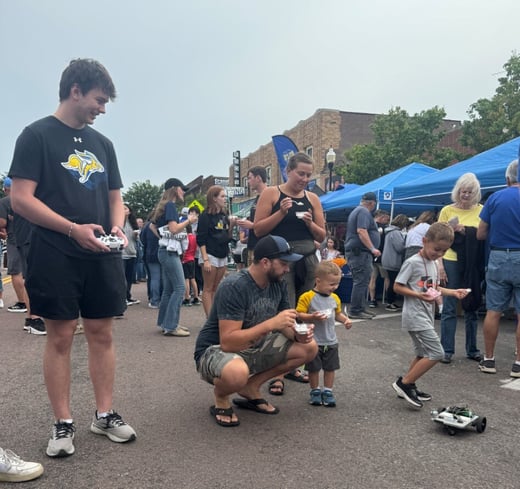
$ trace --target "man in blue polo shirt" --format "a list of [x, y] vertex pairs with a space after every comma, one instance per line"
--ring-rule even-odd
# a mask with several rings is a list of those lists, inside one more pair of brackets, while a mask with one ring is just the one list
[[485, 355], [479, 366], [480, 371], [492, 374], [496, 373], [494, 350], [499, 328], [499, 322], [503, 311], [507, 309], [513, 298], [517, 317], [517, 355], [511, 369], [510, 376], [520, 378], [520, 185], [517, 180], [518, 160], [514, 160], [509, 165], [506, 171], [507, 188], [494, 193], [490, 196], [480, 214], [481, 221], [477, 233], [477, 238], [483, 240], [487, 238], [490, 249], [486, 278], [486, 301], [487, 311], [483, 328], [485, 347]]

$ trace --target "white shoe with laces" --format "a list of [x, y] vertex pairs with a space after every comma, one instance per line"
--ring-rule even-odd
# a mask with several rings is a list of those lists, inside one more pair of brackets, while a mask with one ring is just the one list
[[40, 463], [23, 461], [20, 457], [10, 450], [0, 448], [0, 482], [21, 482], [33, 480], [42, 475], [44, 470], [42, 465]]
[[75, 430], [75, 426], [73, 422], [70, 423], [60, 420], [53, 425], [52, 436], [48, 443], [46, 454], [50, 457], [66, 457], [71, 455], [75, 452], [75, 448], [73, 444]]
[[135, 440], [136, 438], [136, 432], [131, 426], [123, 421], [121, 416], [114, 411], [110, 411], [107, 416], [99, 418], [98, 417], [96, 412], [92, 423], [90, 429], [93, 433], [107, 436], [112, 441], [118, 443], [123, 443]]

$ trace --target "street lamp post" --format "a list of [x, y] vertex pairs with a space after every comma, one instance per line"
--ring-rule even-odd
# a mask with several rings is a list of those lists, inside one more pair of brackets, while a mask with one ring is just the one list
[[329, 192], [333, 190], [332, 174], [336, 158], [336, 154], [333, 149], [332, 146], [328, 151], [326, 155], [326, 158], [327, 166], [329, 170]]

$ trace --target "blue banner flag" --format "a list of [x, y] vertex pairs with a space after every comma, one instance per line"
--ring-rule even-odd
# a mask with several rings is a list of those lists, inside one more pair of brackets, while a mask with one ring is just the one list
[[289, 158], [294, 154], [298, 152], [298, 149], [294, 143], [289, 137], [282, 135], [276, 135], [272, 137], [273, 144], [276, 154], [283, 180], [285, 183], [287, 180], [287, 174], [286, 169]]

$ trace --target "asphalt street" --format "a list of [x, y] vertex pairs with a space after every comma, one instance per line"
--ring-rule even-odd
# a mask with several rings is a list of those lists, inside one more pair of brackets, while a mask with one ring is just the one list
[[[114, 408], [137, 430], [136, 442], [119, 445], [88, 431], [95, 407], [87, 366], [87, 350], [84, 334], [75, 337], [72, 359], [72, 404], [76, 424], [75, 455], [65, 459], [51, 459], [44, 455], [53, 420], [42, 377], [42, 354], [46, 338], [25, 333], [22, 328], [24, 315], [0, 309], [0, 446], [14, 450], [26, 459], [43, 462], [46, 471], [40, 479], [23, 484], [28, 488], [144, 488], [231, 489], [249, 487], [257, 489], [456, 488], [519, 488], [520, 472], [518, 460], [520, 381], [508, 377], [514, 354], [515, 322], [503, 319], [496, 354], [498, 374], [494, 375], [479, 373], [476, 362], [464, 358], [464, 324], [460, 320], [457, 335], [457, 350], [452, 365], [437, 364], [418, 384], [434, 398], [419, 411], [397, 397], [390, 384], [405, 371], [412, 355], [411, 340], [400, 328], [400, 314], [377, 309], [378, 317], [370, 321], [356, 321], [350, 332], [339, 326], [341, 367], [336, 376], [335, 393], [338, 403], [336, 409], [308, 405], [308, 385], [287, 381], [285, 395], [277, 398], [264, 393], [281, 411], [273, 417], [237, 409], [241, 424], [236, 428], [221, 428], [210, 417], [209, 408], [213, 403], [211, 386], [200, 380], [194, 368], [193, 351], [196, 336], [204, 321], [203, 307], [182, 308], [181, 324], [190, 328], [190, 338], [163, 337], [155, 325], [157, 311], [147, 308], [145, 284], [134, 285], [133, 294], [142, 302], [129, 308], [124, 319], [115, 321], [114, 332], [117, 351], [117, 367]], [[431, 408], [466, 404], [478, 414], [487, 417], [487, 429], [482, 435], [471, 429], [452, 436], [429, 418]], [[4, 288], [5, 307], [16, 301], [10, 283]], [[482, 349], [482, 334], [479, 330], [479, 345]]]

